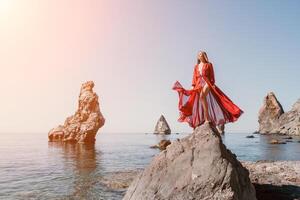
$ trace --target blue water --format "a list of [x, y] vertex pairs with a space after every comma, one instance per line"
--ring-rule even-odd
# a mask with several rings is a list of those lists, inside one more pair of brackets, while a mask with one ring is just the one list
[[[0, 134], [0, 199], [113, 199], [122, 199], [125, 190], [111, 190], [102, 185], [99, 180], [101, 177], [110, 172], [120, 171], [145, 167], [160, 150], [148, 148], [150, 146], [156, 144], [162, 139], [173, 139], [185, 137], [188, 134], [172, 134], [169, 136], [161, 136], [152, 134], [138, 133], [98, 133], [96, 144], [92, 145], [76, 145], [57, 143], [48, 143], [46, 133], [35, 134], [31, 133], [18, 133], [4, 134]], [[240, 133], [226, 133], [223, 137], [224, 142], [230, 150], [237, 155], [240, 160], [300, 160], [300, 148], [299, 137], [295, 137], [288, 144], [274, 145], [268, 144], [269, 140], [277, 137], [285, 141], [284, 136], [266, 136], [254, 135], [256, 138], [246, 138], [246, 136], [252, 134]]]

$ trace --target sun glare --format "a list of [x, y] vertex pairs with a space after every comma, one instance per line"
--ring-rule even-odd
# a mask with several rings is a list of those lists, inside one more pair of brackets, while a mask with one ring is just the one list
[[13, 0], [0, 0], [0, 14], [5, 13], [9, 11], [13, 3]]

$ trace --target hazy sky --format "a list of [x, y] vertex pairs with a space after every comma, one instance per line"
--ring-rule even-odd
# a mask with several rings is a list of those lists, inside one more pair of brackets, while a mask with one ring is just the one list
[[190, 87], [193, 68], [198, 50], [205, 50], [215, 68], [216, 84], [245, 112], [237, 123], [227, 125], [227, 130], [233, 132], [253, 131], [257, 129], [257, 113], [267, 92], [274, 91], [285, 110], [289, 110], [294, 102], [300, 97], [299, 69], [300, 47], [300, 0], [281, 1], [193, 1], [171, 0], [162, 1], [122, 0], [109, 0], [105, 1], [95, 0], [0, 0], [0, 89], [1, 93], [0, 108], [0, 132], [34, 132], [47, 133], [51, 128], [63, 123], [66, 117], [73, 114], [77, 107], [80, 85], [89, 79], [95, 81], [95, 90], [99, 96], [102, 112], [107, 121], [101, 132], [152, 132], [156, 122], [161, 114], [165, 115], [173, 131], [178, 132], [191, 130], [186, 123], [178, 123], [178, 94], [171, 89], [176, 79], [186, 87]]

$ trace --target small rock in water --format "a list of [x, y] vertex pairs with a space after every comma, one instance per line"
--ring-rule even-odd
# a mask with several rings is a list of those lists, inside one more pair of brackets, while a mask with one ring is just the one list
[[149, 147], [152, 148], [159, 148], [161, 150], [165, 150], [167, 146], [171, 144], [170, 140], [161, 140], [159, 143], [159, 144], [151, 146]]
[[294, 138], [290, 136], [289, 137], [285, 137], [282, 139], [292, 139]]
[[167, 146], [171, 144], [170, 140], [161, 140], [158, 145], [160, 150], [165, 150]]
[[256, 138], [252, 135], [248, 135], [250, 136], [246, 136], [246, 138]]
[[273, 139], [268, 143], [273, 144], [278, 144], [280, 142], [278, 140], [274, 139]]
[[268, 143], [273, 144], [286, 144], [286, 142], [283, 142], [276, 139], [273, 139]]

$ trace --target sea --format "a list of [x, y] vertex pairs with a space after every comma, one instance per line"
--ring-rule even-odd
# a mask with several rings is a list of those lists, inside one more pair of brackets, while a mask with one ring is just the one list
[[[156, 144], [163, 139], [175, 140], [186, 136], [190, 133], [178, 133], [165, 136], [148, 133], [103, 133], [99, 132], [96, 139], [96, 143], [92, 145], [74, 144], [66, 144], [58, 142], [48, 142], [47, 133], [0, 133], [0, 199], [6, 200], [27, 199], [55, 199], [59, 200], [66, 199], [82, 199], [121, 200], [125, 193], [125, 189], [114, 190], [107, 187], [101, 183], [100, 179], [110, 173], [131, 170], [142, 169], [150, 163], [152, 158], [161, 151], [149, 147]], [[236, 154], [239, 160], [247, 161], [270, 160], [300, 160], [300, 137], [295, 137], [288, 139], [284, 136], [268, 136], [249, 133], [226, 133], [222, 138], [224, 143], [232, 152]], [[286, 144], [268, 144], [273, 137], [286, 142]], [[255, 138], [246, 138], [251, 135]]]

